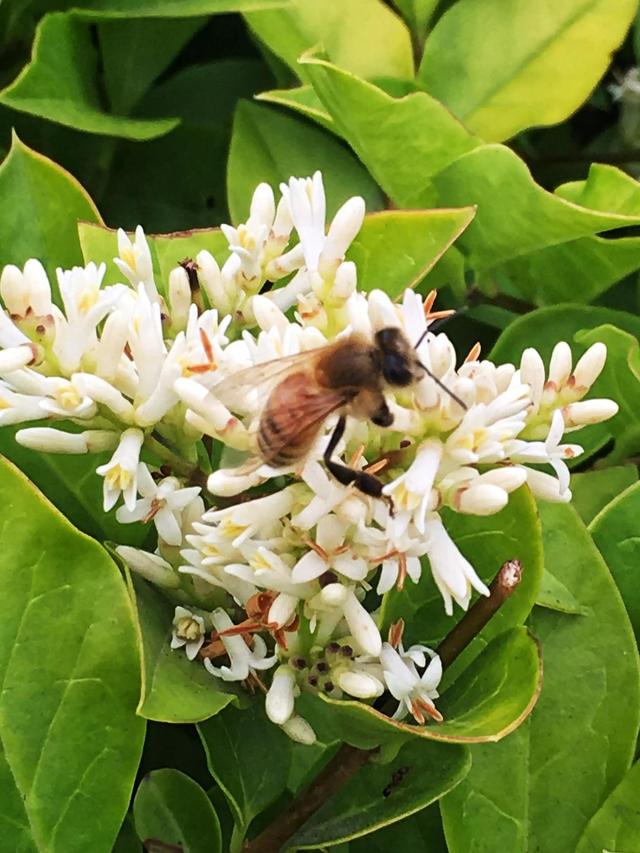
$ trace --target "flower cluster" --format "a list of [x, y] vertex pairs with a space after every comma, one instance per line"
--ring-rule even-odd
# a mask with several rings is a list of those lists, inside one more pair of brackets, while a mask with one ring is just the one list
[[[318, 174], [282, 184], [279, 202], [267, 184], [257, 187], [246, 224], [222, 227], [230, 252], [221, 267], [207, 250], [172, 271], [165, 286], [158, 287], [145, 235], [139, 227], [133, 240], [119, 231], [117, 264], [124, 282], [104, 287], [105, 264], [56, 271], [61, 305], [55, 304], [48, 276], [37, 259], [3, 269], [0, 284], [5, 310], [0, 315], [0, 424], [49, 423], [18, 430], [17, 440], [28, 448], [55, 453], [113, 453], [95, 472], [103, 479], [105, 512], [115, 508], [120, 523], [155, 523], [159, 540], [154, 554], [121, 545], [117, 551], [131, 568], [164, 589], [176, 605], [171, 646], [201, 661], [214, 678], [245, 683], [265, 689], [267, 715], [299, 742], [313, 742], [314, 732], [294, 708], [301, 690], [372, 701], [387, 691], [399, 702], [394, 718], [441, 719], [435, 704], [442, 669], [439, 657], [423, 645], [402, 646], [402, 625], [393, 625], [385, 643], [376, 617], [383, 595], [410, 584], [435, 582], [449, 615], [455, 603], [466, 610], [473, 592], [488, 595], [487, 587], [447, 532], [440, 510], [483, 516], [501, 511], [512, 492], [526, 483], [537, 497], [554, 501], [570, 500], [568, 460], [582, 452], [578, 445], [562, 443], [564, 433], [610, 418], [618, 408], [609, 400], [583, 400], [605, 363], [606, 348], [595, 343], [574, 366], [568, 344], [557, 344], [547, 372], [537, 351], [526, 349], [519, 367], [482, 360], [475, 346], [461, 365], [450, 339], [430, 326], [446, 312], [433, 312], [434, 292], [425, 298], [408, 289], [397, 303], [382, 292], [358, 293], [356, 266], [344, 257], [364, 218], [364, 200], [353, 197], [342, 206], [327, 229], [322, 178]], [[343, 464], [381, 480], [382, 499], [335, 480], [322, 460], [340, 411], [327, 416], [306, 452], [287, 467], [265, 465], [256, 448], [256, 430], [266, 400], [289, 362], [273, 360], [298, 356], [355, 333], [372, 342], [382, 329], [398, 329], [412, 345], [425, 373], [409, 387], [385, 389], [392, 424], [386, 428], [350, 415], [333, 457]]]

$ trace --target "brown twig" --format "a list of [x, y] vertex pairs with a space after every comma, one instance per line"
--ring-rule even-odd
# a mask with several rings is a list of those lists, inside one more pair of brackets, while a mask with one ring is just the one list
[[[377, 750], [362, 750], [344, 743], [308, 787], [290, 804], [286, 812], [254, 839], [245, 845], [245, 853], [277, 853], [285, 846], [287, 841], [320, 807], [331, 796], [350, 780], [376, 754]], [[437, 650], [444, 666], [450, 665], [462, 652], [515, 590], [521, 579], [521, 563], [515, 559], [504, 563], [491, 584], [489, 596], [479, 599], [441, 643]], [[387, 713], [386, 704], [382, 710]]]

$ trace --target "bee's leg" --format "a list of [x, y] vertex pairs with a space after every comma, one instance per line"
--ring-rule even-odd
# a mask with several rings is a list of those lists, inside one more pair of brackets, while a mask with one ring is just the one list
[[338, 421], [324, 452], [324, 461], [329, 471], [341, 484], [346, 485], [354, 484], [360, 491], [367, 495], [378, 498], [383, 498], [383, 483], [375, 476], [359, 470], [353, 469], [332, 459], [332, 455], [344, 433], [346, 422], [345, 416], [341, 416]]

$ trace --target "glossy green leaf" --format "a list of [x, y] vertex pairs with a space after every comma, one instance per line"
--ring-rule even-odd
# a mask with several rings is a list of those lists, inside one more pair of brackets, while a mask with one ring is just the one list
[[540, 249], [604, 231], [639, 224], [640, 216], [600, 212], [579, 206], [545, 190], [536, 183], [524, 162], [510, 149], [501, 145], [485, 145], [460, 157], [436, 176], [434, 181], [441, 203], [456, 206], [478, 204], [478, 212], [462, 243], [472, 265], [479, 269], [492, 268], [508, 260]]
[[212, 677], [199, 660], [189, 661], [182, 650], [172, 650], [170, 646], [174, 606], [155, 588], [144, 580], [135, 579], [134, 584], [136, 606], [142, 644], [142, 659], [143, 681], [138, 713], [148, 719], [163, 722], [178, 723], [199, 722], [216, 714], [231, 703], [237, 704], [239, 697], [230, 689], [226, 691], [224, 683]]
[[331, 216], [344, 201], [354, 195], [364, 196], [368, 211], [384, 208], [384, 200], [377, 186], [357, 159], [332, 136], [300, 119], [257, 104], [241, 102], [236, 112], [228, 164], [228, 200], [232, 221], [236, 223], [246, 220], [252, 195], [259, 182], [266, 181], [276, 190], [280, 182], [288, 180], [290, 176], [307, 176], [320, 169], [323, 174], [327, 203], [327, 215]]
[[267, 47], [296, 73], [304, 78], [306, 72], [296, 61], [307, 50], [321, 43], [336, 64], [363, 77], [383, 76], [409, 78], [413, 77], [413, 64], [410, 35], [402, 20], [379, 0], [351, 0], [347, 5], [341, 0], [323, 0], [322, 4], [314, 0], [293, 0], [280, 10], [256, 12], [245, 15], [250, 28]]
[[[96, 473], [96, 468], [108, 461], [113, 452], [86, 455], [47, 454], [25, 448], [15, 442], [15, 434], [21, 426], [0, 428], [0, 453], [14, 463], [73, 524], [85, 533], [99, 540], [112, 540], [122, 544], [140, 546], [147, 532], [142, 526], [135, 524], [122, 525], [115, 519], [115, 511], [105, 513], [103, 509], [103, 481]], [[74, 428], [68, 424], [70, 432]]]
[[434, 12], [440, 0], [392, 0], [393, 3], [400, 12], [411, 29], [415, 39], [420, 43], [423, 41], [426, 35], [430, 19]]
[[468, 751], [462, 746], [423, 742], [407, 744], [389, 764], [371, 763], [361, 769], [349, 782], [348, 786], [333, 794], [290, 840], [289, 844], [298, 849], [312, 849], [320, 846], [337, 844], [375, 831], [422, 809], [450, 790], [464, 778], [470, 767]]
[[499, 745], [472, 747], [473, 767], [465, 781], [441, 802], [449, 853], [504, 850], [513, 853], [535, 850], [541, 853], [572, 853], [589, 820], [625, 775], [633, 756], [638, 729], [640, 688], [637, 650], [627, 616], [614, 583], [602, 559], [575, 511], [569, 505], [541, 504], [540, 509], [543, 525], [546, 563], [586, 611], [579, 617], [536, 607], [531, 616], [531, 628], [541, 643], [544, 656], [544, 687], [537, 705], [528, 721]]
[[[431, 182], [431, 177], [460, 156], [480, 143], [437, 101], [426, 93], [419, 92], [396, 98], [386, 94], [383, 90], [316, 56], [306, 55], [302, 61], [313, 86], [325, 108], [332, 118], [338, 133], [345, 138], [379, 184], [399, 207], [426, 207], [434, 205], [435, 195]], [[460, 207], [472, 203], [471, 198]], [[448, 199], [443, 204], [450, 206]]]
[[99, 89], [96, 51], [92, 43], [90, 30], [87, 25], [70, 14], [54, 12], [44, 18], [38, 28], [31, 61], [14, 81], [0, 93], [0, 103], [11, 108], [90, 133], [109, 135], [141, 140], [151, 139], [169, 132], [179, 123], [172, 117], [152, 120], [130, 118], [106, 112], [102, 106]]
[[407, 721], [397, 722], [372, 707], [356, 701], [331, 699], [321, 694], [317, 697], [305, 696], [300, 702], [304, 715], [310, 722], [323, 742], [343, 740], [359, 748], [370, 749], [382, 744], [397, 744], [409, 739], [413, 742], [429, 740], [451, 743], [474, 743], [500, 740], [520, 725], [535, 705], [541, 686], [542, 665], [538, 645], [522, 626], [496, 636], [467, 668], [452, 683], [450, 679], [437, 704], [444, 717], [443, 723], [420, 726]]
[[291, 740], [265, 716], [264, 701], [258, 700], [247, 709], [240, 711], [230, 708], [197, 726], [204, 746], [210, 771], [223, 791], [233, 814], [236, 826], [243, 835], [253, 819], [275, 801], [286, 788], [290, 762]]
[[583, 614], [585, 610], [567, 587], [554, 575], [550, 569], [545, 569], [535, 603], [540, 606], [544, 607], [564, 613], [573, 614]]
[[600, 853], [605, 850], [612, 851], [631, 851], [640, 849], [640, 762], [637, 762], [629, 771], [620, 783], [589, 822], [576, 847], [576, 853]]
[[434, 803], [415, 814], [349, 843], [349, 853], [387, 853], [395, 849], [425, 853], [448, 853], [440, 816], [438, 804]]
[[82, 255], [74, 224], [79, 219], [100, 222], [100, 215], [88, 195], [72, 176], [50, 160], [29, 148], [14, 135], [10, 151], [0, 167], [0, 193], [3, 203], [0, 219], [0, 264], [12, 263], [22, 265], [31, 257], [38, 257], [48, 270], [51, 280], [55, 283], [55, 268], [60, 266], [66, 269], [82, 261]]
[[143, 853], [142, 845], [136, 833], [131, 816], [127, 815], [118, 835], [115, 842], [112, 853]]
[[326, 129], [336, 132], [334, 123], [330, 115], [323, 106], [317, 94], [311, 85], [307, 84], [291, 89], [277, 89], [263, 92], [256, 96], [256, 100], [286, 107], [304, 116], [313, 120]]
[[607, 325], [581, 332], [576, 335], [576, 341], [586, 347], [599, 340], [607, 345], [607, 361], [598, 383], [602, 395], [612, 396], [621, 408], [618, 413], [608, 425], [609, 432], [615, 438], [616, 446], [609, 458], [613, 461], [626, 458], [640, 449], [640, 360], [638, 338], [612, 325]]
[[[230, 59], [189, 66], [157, 84], [145, 96], [138, 106], [138, 113], [150, 118], [170, 114], [180, 117], [182, 123], [172, 133], [143, 145], [133, 142], [122, 142], [116, 149], [111, 172], [119, 178], [112, 182], [101, 208], [105, 220], [129, 229], [142, 222], [147, 231], [160, 232], [207, 227], [229, 221], [226, 198], [227, 184], [226, 170], [234, 110], [239, 98], [250, 98], [256, 92], [272, 84], [272, 79], [264, 63], [251, 59]], [[165, 21], [165, 27], [176, 22]]]
[[[474, 659], [491, 639], [512, 627], [523, 624], [535, 601], [542, 575], [542, 548], [540, 527], [534, 500], [528, 490], [523, 488], [512, 494], [508, 505], [499, 513], [484, 518], [449, 512], [442, 513], [449, 533], [458, 547], [486, 583], [491, 583], [504, 561], [518, 558], [522, 564], [522, 579], [516, 590], [450, 670], [446, 678], [452, 673], [458, 673]], [[401, 617], [405, 619], [408, 642], [422, 642], [434, 648], [453, 628], [452, 619], [445, 614], [442, 600], [425, 561], [419, 585], [407, 584], [402, 592], [392, 591], [385, 596], [381, 616], [384, 628]], [[458, 609], [455, 614], [457, 621], [463, 614]]]
[[181, 18], [278, 8], [287, 4], [288, 0], [70, 0], [70, 4], [81, 17], [91, 19], [165, 18]]
[[489, 141], [501, 141], [528, 127], [554, 124], [568, 117], [587, 97], [609, 65], [612, 52], [621, 44], [634, 17], [637, 6], [636, 0], [572, 0], [542, 5], [524, 0], [512, 0], [507, 10], [501, 0], [459, 0], [440, 19], [428, 39], [419, 76], [426, 88], [449, 107], [471, 130]]
[[139, 838], [144, 842], [151, 839], [171, 847], [179, 847], [186, 853], [222, 853], [222, 844], [220, 826], [217, 815], [207, 795], [197, 782], [178, 770], [168, 768], [156, 770], [144, 777], [137, 790], [133, 806], [135, 825]]
[[[228, 243], [219, 229], [197, 229], [192, 231], [178, 232], [172, 234], [146, 235], [152, 258], [154, 273], [159, 290], [164, 293], [170, 271], [186, 258], [194, 258], [203, 248], [209, 251], [219, 260], [228, 257]], [[115, 283], [122, 280], [122, 275], [112, 260], [117, 254], [117, 236], [114, 230], [102, 226], [81, 222], [78, 227], [80, 242], [85, 262], [104, 260], [108, 265], [103, 284]]]
[[127, 809], [144, 737], [144, 721], [134, 715], [139, 689], [139, 658], [131, 602], [115, 564], [98, 544], [74, 529], [12, 465], [0, 462], [0, 496], [3, 512], [0, 582], [0, 679], [4, 686], [0, 702], [0, 724], [2, 803], [3, 844], [6, 850], [110, 850]]
[[[547, 365], [554, 345], [561, 340], [569, 342], [574, 356], [574, 363], [592, 341], [587, 339], [584, 334], [578, 335], [581, 330], [593, 330], [604, 324], [614, 325], [636, 336], [640, 336], [640, 318], [625, 312], [594, 306], [560, 305], [539, 309], [517, 319], [502, 333], [491, 353], [491, 359], [498, 363], [509, 362], [519, 365], [523, 350], [530, 346], [538, 350]], [[586, 454], [578, 459], [583, 460], [607, 442], [619, 423], [623, 426], [630, 421], [625, 421], [623, 413], [619, 413], [613, 420], [571, 433], [571, 440], [582, 445]], [[589, 394], [591, 398], [614, 396], [619, 403], [606, 372], [596, 382]], [[594, 335], [593, 340], [600, 339], [600, 335]]]
[[628, 464], [573, 474], [571, 480], [572, 504], [585, 524], [589, 525], [596, 515], [630, 486], [638, 481], [638, 468], [633, 464]]
[[163, 70], [169, 66], [192, 36], [204, 25], [205, 19], [190, 18], [171, 20], [161, 19], [118, 20], [101, 23], [98, 27], [98, 35], [104, 69], [104, 83], [111, 107], [116, 113], [128, 114]]
[[606, 562], [613, 576], [624, 602], [637, 638], [640, 639], [640, 542], [640, 484], [636, 483], [625, 490], [607, 505], [593, 520], [589, 528], [595, 542]]
[[640, 183], [630, 175], [615, 166], [598, 163], [592, 163], [586, 180], [567, 183], [556, 188], [555, 193], [568, 200], [580, 205], [596, 210], [617, 213], [634, 216], [640, 213]]
[[363, 226], [347, 253], [347, 258], [355, 262], [358, 270], [358, 288], [363, 291], [381, 288], [394, 298], [400, 295], [405, 288], [415, 286], [438, 261], [449, 247], [470, 223], [476, 211], [472, 208], [463, 208], [456, 210], [403, 211], [384, 211], [366, 216]]

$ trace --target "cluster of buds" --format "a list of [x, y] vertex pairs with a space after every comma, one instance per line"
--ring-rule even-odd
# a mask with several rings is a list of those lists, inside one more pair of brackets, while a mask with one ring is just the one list
[[[103, 288], [104, 264], [57, 271], [62, 308], [54, 303], [47, 274], [37, 260], [4, 268], [0, 282], [5, 311], [0, 313], [0, 425], [46, 420], [47, 425], [19, 429], [16, 440], [32, 450], [61, 453], [114, 453], [95, 469], [104, 482], [104, 509], [123, 523], [154, 524], [159, 538], [154, 553], [120, 545], [118, 554], [134, 570], [163, 589], [176, 605], [171, 642], [218, 679], [264, 688], [268, 716], [300, 742], [311, 743], [315, 734], [294, 707], [301, 690], [372, 701], [387, 691], [397, 700], [396, 720], [410, 714], [418, 723], [441, 718], [435, 704], [442, 666], [437, 655], [421, 644], [403, 647], [403, 625], [394, 625], [383, 642], [377, 614], [384, 595], [410, 584], [436, 583], [448, 615], [489, 590], [447, 532], [440, 510], [483, 516], [503, 510], [512, 492], [527, 483], [536, 496], [553, 501], [570, 500], [568, 460], [582, 452], [580, 446], [562, 443], [564, 433], [610, 418], [618, 408], [611, 400], [583, 400], [605, 363], [606, 348], [595, 343], [573, 367], [568, 344], [556, 345], [547, 376], [538, 352], [526, 349], [519, 367], [482, 360], [477, 345], [461, 363], [447, 334], [432, 332], [434, 292], [424, 298], [409, 289], [397, 303], [382, 292], [358, 293], [356, 266], [344, 256], [363, 222], [364, 200], [350, 198], [326, 228], [323, 184], [319, 174], [282, 185], [279, 202], [266, 184], [257, 187], [246, 224], [222, 227], [231, 251], [221, 268], [208, 252], [200, 252], [188, 271], [178, 266], [159, 289], [142, 229], [132, 239], [119, 231], [117, 264], [125, 282]], [[427, 370], [412, 386], [385, 392], [393, 423], [387, 428], [350, 416], [333, 458], [382, 480], [383, 500], [336, 481], [322, 461], [337, 415], [328, 416], [306, 456], [289, 467], [226, 465], [212, 470], [211, 461], [255, 453], [255, 430], [265, 402], [258, 389], [237, 388], [236, 400], [219, 391], [240, 373], [274, 359], [316, 349], [355, 332], [371, 340], [381, 329], [399, 328]]]

